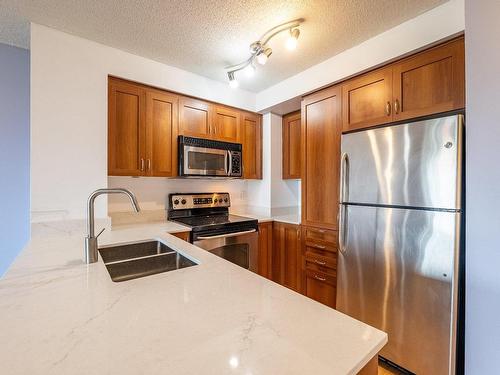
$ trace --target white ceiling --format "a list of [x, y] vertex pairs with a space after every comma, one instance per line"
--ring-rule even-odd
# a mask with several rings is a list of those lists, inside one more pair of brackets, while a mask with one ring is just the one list
[[273, 55], [264, 67], [259, 67], [256, 75], [252, 79], [241, 77], [241, 88], [256, 92], [266, 88], [361, 42], [441, 4], [446, 0], [257, 0], [178, 0], [168, 1], [162, 0], [0, 0], [0, 42], [29, 48], [29, 21], [51, 27], [196, 73], [217, 80], [226, 81], [225, 66], [238, 63], [249, 57], [248, 46], [270, 28], [284, 22], [298, 18], [306, 18], [301, 30], [298, 48], [293, 53], [284, 48], [284, 35], [271, 40]]

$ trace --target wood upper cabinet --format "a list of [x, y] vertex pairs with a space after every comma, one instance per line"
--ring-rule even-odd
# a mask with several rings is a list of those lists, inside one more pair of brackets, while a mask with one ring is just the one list
[[137, 84], [110, 77], [108, 85], [109, 89], [108, 98], [108, 175], [129, 176], [153, 176], [172, 177], [177, 175], [177, 144], [178, 122], [178, 99], [176, 95], [167, 93]]
[[204, 101], [186, 97], [181, 97], [179, 103], [179, 134], [188, 136], [204, 138], [210, 138], [213, 132], [211, 115], [210, 104]]
[[109, 77], [108, 82], [108, 176], [145, 176], [174, 177], [178, 175], [178, 135], [183, 135], [243, 144], [243, 178], [254, 179], [262, 179], [262, 132], [261, 115], [205, 101], [179, 95], [174, 93], [118, 78]]
[[259, 223], [259, 233], [258, 242], [259, 246], [258, 255], [258, 274], [264, 277], [271, 279], [272, 277], [272, 260], [273, 238], [273, 222], [265, 222], [263, 223]]
[[146, 121], [147, 155], [145, 168], [147, 175], [154, 176], [172, 177], [177, 175], [177, 144], [178, 122], [178, 97], [174, 95], [169, 94], [159, 91], [149, 90], [146, 94]]
[[329, 229], [337, 229], [339, 175], [341, 122], [341, 89], [338, 85], [305, 97], [302, 102], [302, 221], [304, 225]]
[[345, 132], [408, 119], [465, 108], [465, 79], [464, 38], [461, 37], [424, 51], [382, 68], [347, 81], [342, 85], [343, 95], [343, 131]]
[[393, 65], [393, 104], [394, 120], [401, 120], [464, 108], [465, 104], [465, 88], [464, 39], [460, 38], [418, 54]]
[[242, 131], [243, 165], [243, 178], [248, 179], [262, 179], [262, 129], [261, 116], [253, 113], [243, 112], [241, 116]]
[[226, 107], [217, 105], [213, 105], [212, 123], [213, 121], [212, 130], [213, 134], [212, 135], [215, 139], [228, 142], [239, 143], [241, 138], [240, 115], [240, 111], [236, 110]]
[[139, 176], [143, 174], [145, 169], [146, 149], [146, 113], [145, 109], [146, 91], [141, 87], [118, 80], [110, 79], [108, 83], [108, 174], [120, 176]]
[[343, 131], [348, 131], [372, 126], [390, 122], [393, 120], [392, 113], [392, 96], [393, 84], [392, 67], [386, 67], [347, 81], [342, 86], [343, 114]]
[[301, 262], [300, 239], [300, 226], [298, 225], [278, 222], [274, 222], [273, 227], [272, 269], [272, 280], [299, 292], [301, 288], [300, 279]]
[[283, 162], [282, 171], [282, 179], [301, 179], [301, 113], [299, 111], [283, 116], [282, 125], [282, 158]]

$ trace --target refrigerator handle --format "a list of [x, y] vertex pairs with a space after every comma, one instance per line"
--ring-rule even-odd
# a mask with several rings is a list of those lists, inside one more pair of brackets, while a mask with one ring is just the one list
[[342, 153], [340, 167], [340, 178], [339, 201], [341, 204], [348, 200], [349, 186], [348, 187], [349, 158], [347, 153]]
[[343, 203], [348, 200], [349, 186], [348, 175], [349, 177], [349, 159], [347, 153], [343, 153], [341, 157], [340, 170], [340, 185], [339, 208], [339, 250], [341, 253], [345, 253], [345, 239], [347, 235], [347, 205]]

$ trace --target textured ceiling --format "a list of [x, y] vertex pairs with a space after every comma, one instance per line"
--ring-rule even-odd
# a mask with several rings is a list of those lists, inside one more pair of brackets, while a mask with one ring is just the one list
[[256, 75], [252, 78], [241, 77], [241, 87], [256, 92], [268, 87], [363, 41], [447, 1], [444, 0], [293, 0], [213, 0], [209, 1], [183, 0], [162, 1], [158, 0], [0, 0], [0, 42], [29, 48], [29, 21], [34, 22], [89, 39], [218, 80], [226, 81], [225, 66], [241, 62], [248, 57], [248, 46], [270, 28], [286, 21], [298, 18], [305, 18], [297, 49], [291, 52], [284, 48], [284, 35], [271, 40], [273, 55], [264, 67], [259, 67]]

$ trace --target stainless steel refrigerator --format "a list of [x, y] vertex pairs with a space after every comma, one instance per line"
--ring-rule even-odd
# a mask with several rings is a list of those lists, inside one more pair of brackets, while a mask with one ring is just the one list
[[389, 341], [379, 355], [404, 368], [419, 375], [444, 375], [455, 374], [459, 274], [460, 234], [462, 207], [461, 191], [462, 181], [462, 139], [463, 119], [462, 114], [352, 133], [342, 135], [341, 183], [340, 192], [338, 280], [337, 309], [388, 333]]

